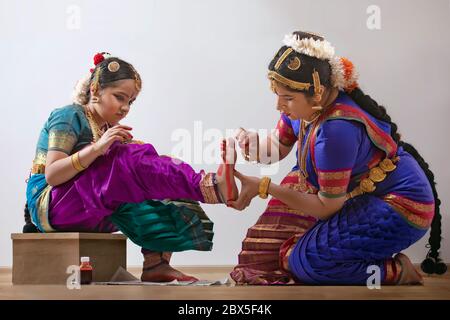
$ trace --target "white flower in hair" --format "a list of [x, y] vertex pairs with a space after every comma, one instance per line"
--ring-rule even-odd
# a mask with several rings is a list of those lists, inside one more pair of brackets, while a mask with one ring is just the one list
[[316, 40], [312, 38], [308, 38], [300, 39], [298, 35], [294, 34], [289, 34], [284, 37], [283, 43], [287, 46], [291, 47], [295, 51], [299, 53], [303, 54], [323, 60], [328, 60], [332, 58], [335, 54], [335, 50], [333, 46], [329, 42], [325, 40]]
[[77, 82], [74, 89], [72, 93], [72, 101], [77, 104], [83, 105], [87, 103], [86, 98], [87, 100], [87, 98], [86, 94], [89, 88], [89, 84], [91, 76], [90, 72], [89, 74], [87, 74]]
[[355, 86], [358, 80], [359, 75], [354, 66], [348, 59], [341, 57], [336, 56], [329, 60], [331, 68], [331, 82], [332, 86], [337, 88], [340, 90], [346, 90], [350, 89]]
[[335, 57], [331, 58], [329, 62], [331, 67], [331, 82], [332, 86], [338, 88], [339, 90], [343, 90], [345, 88], [346, 82], [344, 75], [344, 71], [342, 63], [340, 57]]

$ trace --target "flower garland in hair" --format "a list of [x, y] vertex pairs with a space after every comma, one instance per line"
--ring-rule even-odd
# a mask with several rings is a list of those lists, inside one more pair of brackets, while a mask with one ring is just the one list
[[329, 42], [325, 40], [316, 40], [312, 38], [306, 38], [300, 39], [298, 35], [294, 34], [289, 34], [284, 37], [283, 43], [287, 46], [291, 47], [295, 51], [301, 54], [304, 54], [308, 56], [314, 57], [321, 60], [328, 60], [332, 58], [335, 54], [335, 50], [333, 46]]
[[331, 84], [340, 90], [350, 92], [359, 86], [357, 81], [359, 75], [355, 68], [353, 63], [349, 59], [342, 57], [336, 56], [329, 60], [331, 68]]
[[358, 75], [352, 62], [346, 58], [335, 56], [335, 49], [327, 40], [316, 40], [311, 37], [302, 39], [296, 34], [289, 34], [284, 37], [283, 43], [299, 53], [322, 60], [328, 60], [331, 67], [331, 83], [333, 87], [350, 92], [358, 86], [357, 79], [358, 81]]

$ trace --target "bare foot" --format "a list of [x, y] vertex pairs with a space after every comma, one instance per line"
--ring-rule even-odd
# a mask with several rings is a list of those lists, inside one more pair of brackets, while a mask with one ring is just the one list
[[414, 266], [410, 260], [407, 256], [401, 253], [399, 253], [393, 258], [396, 260], [401, 263], [402, 269], [398, 283], [400, 285], [419, 285], [417, 284], [423, 285], [423, 277], [419, 274]]
[[218, 187], [223, 199], [227, 202], [231, 200], [236, 200], [238, 197], [238, 190], [235, 179], [234, 175], [235, 165], [237, 157], [237, 154], [235, 150], [235, 142], [233, 138], [223, 139], [221, 146], [221, 155], [223, 163], [218, 167], [217, 175]]
[[162, 263], [148, 270], [144, 270], [141, 276], [141, 281], [150, 282], [170, 282], [174, 280], [183, 281], [198, 281], [198, 279], [194, 277], [185, 274], [175, 269], [166, 263]]

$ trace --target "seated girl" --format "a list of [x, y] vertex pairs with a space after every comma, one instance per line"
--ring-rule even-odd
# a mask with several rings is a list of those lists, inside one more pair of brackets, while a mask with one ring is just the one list
[[238, 193], [233, 174], [236, 154], [225, 152], [228, 145], [224, 139], [222, 146], [222, 163], [216, 173], [195, 172], [188, 164], [167, 156], [160, 156], [152, 145], [133, 140], [132, 128], [119, 122], [125, 118], [141, 89], [141, 77], [132, 65], [115, 57], [108, 57], [104, 54], [97, 54], [94, 58], [95, 68], [91, 69], [91, 74], [79, 83], [75, 91], [75, 103], [52, 111], [40, 134], [33, 165], [27, 185], [27, 206], [34, 224], [40, 232], [112, 232], [121, 231], [142, 248], [144, 257], [142, 281], [197, 280], [169, 266], [171, 253], [175, 251], [192, 250], [212, 250], [213, 224], [197, 202], [214, 204], [223, 203], [236, 198]]

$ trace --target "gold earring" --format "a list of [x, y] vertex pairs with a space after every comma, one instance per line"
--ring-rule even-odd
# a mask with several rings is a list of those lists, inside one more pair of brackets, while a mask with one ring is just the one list
[[99, 98], [95, 96], [93, 96], [91, 100], [92, 103], [98, 103], [99, 102]]
[[[320, 105], [316, 105], [318, 106], [313, 106], [312, 109], [315, 110], [319, 110], [319, 111], [323, 109], [324, 108]], [[321, 95], [317, 93], [314, 98], [318, 101], [320, 101], [322, 99]]]

